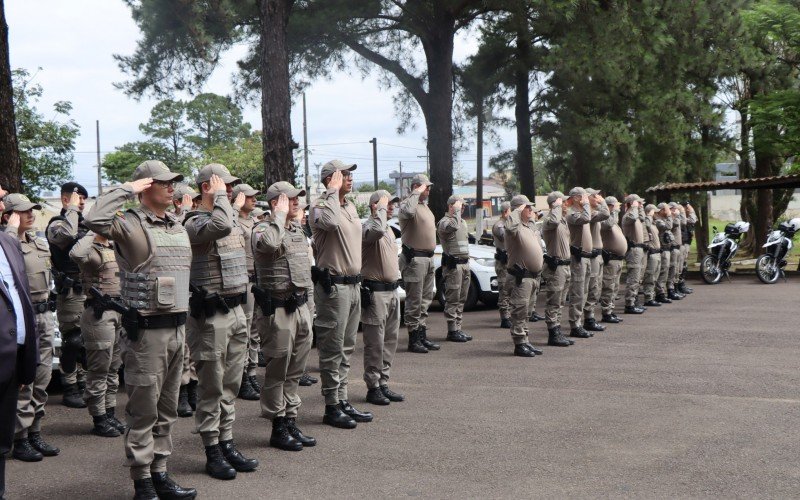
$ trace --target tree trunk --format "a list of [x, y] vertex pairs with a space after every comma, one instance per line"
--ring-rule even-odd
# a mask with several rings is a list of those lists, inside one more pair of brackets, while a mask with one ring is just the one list
[[[741, 153], [739, 171], [739, 179], [752, 178], [753, 172], [750, 157], [752, 151], [750, 143], [750, 128], [749, 117], [746, 104], [742, 104], [740, 110], [740, 135]], [[757, 212], [756, 203], [756, 191], [752, 190], [741, 190], [740, 214], [743, 221], [754, 223], [753, 218]], [[755, 244], [755, 231], [750, 231], [744, 237], [741, 244], [741, 249], [743, 254], [755, 254], [754, 248]], [[741, 100], [750, 100], [749, 92]]]
[[261, 71], [260, 77], [262, 94], [262, 134], [265, 187], [282, 180], [294, 183], [295, 175], [295, 166], [293, 160], [293, 151], [298, 145], [292, 138], [290, 117], [291, 105], [289, 68], [288, 63], [287, 28], [293, 0], [259, 0], [260, 21], [261, 35], [260, 39]]
[[443, 216], [447, 210], [447, 200], [452, 193], [453, 175], [453, 137], [452, 126], [454, 21], [445, 19], [446, 26], [442, 25], [431, 33], [430, 37], [424, 45], [428, 71], [428, 91], [425, 104], [421, 106], [425, 119], [428, 135], [427, 147], [430, 161], [431, 179], [432, 183], [429, 206], [437, 218]]
[[515, 94], [515, 123], [517, 142], [516, 164], [521, 193], [534, 200], [536, 195], [532, 151], [531, 116], [529, 105], [529, 73], [526, 67], [531, 56], [531, 42], [527, 24], [522, 16], [523, 22], [518, 23], [516, 42], [516, 68], [514, 72]]
[[0, 169], [0, 186], [8, 192], [22, 192], [22, 166], [20, 158], [16, 127], [13, 96], [13, 86], [11, 74], [8, 39], [8, 27], [4, 12], [4, 0], [0, 0], [0, 118], [0, 157], [3, 165]]

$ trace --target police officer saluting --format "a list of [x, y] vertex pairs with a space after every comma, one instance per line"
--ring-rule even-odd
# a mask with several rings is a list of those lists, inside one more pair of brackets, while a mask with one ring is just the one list
[[315, 285], [315, 304], [317, 315], [314, 324], [316, 330], [322, 389], [326, 407], [323, 422], [334, 427], [350, 429], [355, 428], [357, 422], [371, 422], [373, 417], [372, 413], [359, 411], [350, 404], [348, 398], [348, 384], [351, 356], [355, 348], [358, 326], [361, 315], [362, 226], [354, 204], [344, 198], [352, 189], [352, 172], [357, 166], [332, 159], [322, 167], [321, 174], [326, 190], [314, 204], [310, 213], [316, 264], [313, 274]]
[[57, 297], [57, 315], [62, 342], [60, 361], [60, 369], [62, 373], [64, 386], [63, 393], [63, 405], [72, 408], [86, 408], [78, 386], [79, 371], [78, 361], [82, 356], [82, 345], [80, 325], [80, 319], [84, 308], [85, 296], [78, 266], [69, 257], [69, 252], [74, 244], [88, 232], [84, 224], [82, 212], [88, 193], [84, 187], [74, 182], [67, 182], [61, 186], [61, 197], [62, 209], [60, 215], [52, 218], [47, 227], [46, 234], [50, 247], [53, 269], [53, 275]]
[[498, 307], [501, 319], [500, 328], [512, 328], [512, 323], [510, 317], [510, 308], [509, 299], [511, 290], [507, 276], [508, 256], [505, 243], [505, 224], [511, 212], [510, 202], [503, 202], [500, 207], [501, 215], [497, 222], [493, 225], [492, 230], [493, 242], [496, 250], [495, 255], [495, 270], [498, 282], [499, 293], [498, 300]]
[[593, 242], [589, 224], [592, 219], [592, 211], [589, 196], [582, 187], [574, 187], [569, 193], [570, 198], [566, 203], [568, 207], [566, 218], [570, 234], [570, 244], [571, 260], [570, 269], [571, 279], [569, 291], [570, 300], [569, 309], [570, 336], [580, 338], [588, 338], [594, 335], [584, 329], [583, 322], [583, 310], [586, 299], [586, 293], [587, 289], [585, 281], [588, 279], [590, 271], [590, 260], [593, 256]]
[[626, 275], [625, 314], [642, 314], [645, 310], [636, 306], [643, 268], [645, 247], [644, 243], [643, 210], [642, 205], [643, 201], [637, 194], [630, 194], [625, 198], [626, 210], [622, 220], [623, 233], [628, 241], [628, 250], [626, 254]]
[[427, 324], [428, 310], [434, 295], [434, 277], [433, 257], [436, 244], [436, 226], [434, 216], [427, 204], [431, 183], [425, 174], [416, 174], [411, 181], [411, 194], [401, 202], [398, 218], [401, 230], [402, 252], [399, 263], [406, 293], [405, 308], [405, 320], [409, 336], [408, 351], [415, 353], [427, 353], [432, 350], [440, 350], [440, 345], [427, 339]]
[[391, 402], [401, 402], [405, 397], [388, 389], [390, 372], [398, 341], [400, 322], [400, 301], [397, 289], [399, 277], [398, 250], [394, 235], [387, 222], [393, 215], [394, 205], [400, 198], [393, 198], [386, 190], [378, 190], [370, 198], [371, 215], [363, 224], [362, 265], [362, 319], [364, 346], [364, 379], [368, 387], [367, 402], [378, 405], [387, 405]]
[[33, 383], [21, 387], [18, 394], [13, 456], [17, 460], [29, 462], [42, 460], [43, 456], [55, 456], [61, 453], [59, 449], [46, 443], [41, 436], [41, 421], [45, 414], [45, 407], [48, 396], [46, 390], [51, 378], [52, 370], [54, 327], [53, 312], [55, 308], [55, 301], [50, 298], [50, 253], [47, 241], [42, 238], [38, 238], [33, 230], [35, 220], [34, 209], [40, 210], [42, 206], [31, 202], [24, 194], [7, 194], [0, 203], [5, 205], [2, 216], [6, 234], [18, 240], [21, 246], [34, 310], [39, 348], [39, 361]]
[[117, 262], [113, 243], [100, 234], [95, 234], [90, 232], [75, 244], [70, 252], [70, 256], [80, 267], [83, 282], [88, 296], [80, 322], [86, 350], [86, 388], [84, 397], [93, 420], [92, 434], [104, 437], [119, 437], [125, 430], [125, 426], [115, 417], [116, 397], [119, 384], [118, 379], [118, 371], [122, 363], [120, 355], [120, 336], [122, 328], [122, 320], [121, 313], [125, 307], [120, 299], [120, 282], [118, 274], [119, 268]]
[[662, 252], [659, 273], [656, 286], [656, 299], [659, 303], [666, 304], [672, 303], [672, 300], [667, 297], [669, 269], [671, 264], [672, 248], [674, 242], [674, 238], [671, 230], [673, 225], [673, 221], [669, 207], [666, 203], [662, 202], [657, 205], [657, 211], [654, 215], [654, 222], [659, 234], [659, 241]]
[[618, 294], [622, 263], [627, 252], [627, 242], [619, 225], [620, 205], [616, 197], [608, 196], [605, 201], [610, 211], [610, 217], [601, 223], [601, 237], [603, 241], [602, 259], [604, 264], [602, 276], [602, 290], [600, 300], [603, 322], [614, 324], [624, 321], [614, 313], [616, 299]]
[[512, 211], [505, 223], [505, 243], [508, 254], [507, 283], [503, 285], [511, 290], [510, 304], [511, 310], [511, 334], [515, 345], [514, 356], [531, 357], [543, 353], [530, 344], [528, 333], [528, 322], [530, 315], [530, 304], [536, 281], [540, 274], [543, 266], [543, 250], [540, 243], [540, 235], [535, 225], [534, 204], [524, 195], [517, 195], [512, 198], [510, 206]]
[[652, 204], [645, 205], [645, 240], [647, 247], [645, 250], [646, 256], [646, 266], [642, 283], [644, 295], [644, 307], [658, 307], [662, 304], [655, 300], [656, 290], [656, 286], [660, 272], [662, 250], [661, 249], [658, 229], [654, 221], [654, 214], [656, 210], [656, 206]]
[[273, 212], [269, 219], [256, 225], [251, 240], [257, 282], [252, 288], [255, 298], [255, 307], [260, 311], [253, 326], [259, 330], [260, 341], [266, 356], [266, 370], [261, 396], [261, 415], [272, 422], [271, 446], [284, 450], [298, 451], [316, 444], [316, 439], [304, 435], [295, 423], [301, 402], [298, 392], [299, 381], [304, 371], [311, 347], [313, 318], [308, 301], [313, 286], [311, 278], [311, 262], [309, 256], [309, 243], [299, 221], [302, 211], [298, 199], [306, 193], [286, 182], [278, 182], [268, 187], [267, 200]]
[[[172, 173], [162, 162], [150, 160], [139, 165], [134, 172], [133, 181], [100, 196], [85, 222], [92, 230], [116, 242], [115, 252], [120, 271], [121, 297], [128, 311], [123, 314], [123, 357], [126, 389], [129, 397], [126, 409], [126, 417], [129, 428], [125, 435], [125, 452], [136, 492], [135, 499], [176, 498], [195, 498], [196, 490], [179, 486], [167, 475], [167, 460], [172, 451], [171, 428], [177, 418], [177, 403], [182, 365], [191, 254], [191, 246], [185, 230], [174, 215], [166, 211], [172, 203], [174, 182], [183, 179], [180, 174]], [[140, 205], [121, 213], [124, 205], [138, 197]]]
[[610, 217], [610, 211], [604, 198], [600, 195], [598, 190], [587, 188], [587, 192], [592, 206], [592, 217], [589, 225], [592, 243], [592, 247], [589, 270], [585, 280], [585, 303], [583, 309], [583, 316], [584, 328], [588, 331], [604, 331], [605, 327], [597, 323], [595, 316], [595, 310], [600, 298], [602, 286], [603, 264], [602, 252], [603, 244], [601, 233], [601, 223]]
[[555, 191], [548, 195], [547, 200], [550, 210], [543, 220], [542, 231], [548, 254], [544, 258], [543, 278], [547, 284], [545, 289], [546, 297], [545, 317], [548, 330], [548, 345], [555, 346], [569, 346], [575, 342], [566, 338], [561, 331], [561, 320], [563, 307], [570, 280], [570, 234], [565, 218], [566, 207], [563, 206], [564, 196], [561, 192]]
[[444, 215], [437, 225], [437, 232], [443, 249], [442, 260], [442, 272], [445, 289], [444, 293], [445, 301], [444, 314], [447, 321], [448, 330], [446, 340], [454, 342], [466, 342], [473, 339], [462, 331], [463, 311], [470, 285], [468, 228], [461, 216], [463, 208], [463, 198], [457, 195], [452, 195], [448, 200], [448, 213]]
[[213, 163], [203, 167], [195, 178], [203, 199], [195, 211], [187, 214], [184, 224], [192, 247], [190, 312], [187, 325], [188, 342], [195, 362], [198, 381], [198, 399], [195, 419], [206, 453], [206, 472], [215, 479], [234, 479], [237, 472], [250, 472], [257, 468], [258, 460], [245, 458], [237, 449], [233, 437], [233, 426], [235, 419], [235, 400], [240, 388], [248, 341], [247, 322], [242, 306], [247, 298], [246, 290], [249, 284], [246, 262], [244, 230], [235, 218], [230, 201], [233, 185], [241, 181], [220, 164]]

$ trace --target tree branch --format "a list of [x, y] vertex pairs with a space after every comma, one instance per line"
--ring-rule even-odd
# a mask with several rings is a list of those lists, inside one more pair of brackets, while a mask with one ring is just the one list
[[347, 39], [341, 41], [360, 56], [394, 75], [415, 99], [423, 109], [426, 107], [428, 95], [424, 89], [422, 80], [409, 73], [401, 64], [386, 57], [381, 54], [366, 47], [355, 40]]

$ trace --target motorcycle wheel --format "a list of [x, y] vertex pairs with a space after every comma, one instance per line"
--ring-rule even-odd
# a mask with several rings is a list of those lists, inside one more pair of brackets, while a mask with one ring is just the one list
[[710, 284], [715, 284], [720, 281], [723, 273], [722, 272], [718, 265], [716, 256], [708, 255], [701, 261], [701, 275], [705, 283]]
[[772, 256], [768, 254], [763, 254], [756, 259], [755, 267], [756, 273], [760, 281], [765, 284], [772, 284], [778, 281], [780, 277], [780, 268], [774, 260]]

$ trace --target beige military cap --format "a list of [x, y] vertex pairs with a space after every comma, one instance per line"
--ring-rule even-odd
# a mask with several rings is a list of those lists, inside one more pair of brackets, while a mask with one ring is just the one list
[[297, 188], [288, 182], [284, 181], [279, 181], [269, 186], [266, 195], [267, 201], [277, 198], [279, 195], [284, 194], [289, 198], [293, 198], [306, 195], [306, 190], [299, 188]]
[[205, 182], [209, 182], [213, 174], [219, 176], [225, 184], [237, 184], [241, 182], [241, 179], [232, 175], [228, 169], [228, 168], [221, 164], [217, 163], [211, 163], [201, 168], [196, 177], [196, 183], [199, 185]]
[[429, 180], [428, 175], [422, 174], [417, 174], [412, 177], [411, 181], [411, 185], [422, 185], [429, 186], [434, 184]]
[[133, 174], [132, 180], [138, 180], [146, 178], [151, 178], [157, 181], [173, 181], [180, 182], [184, 177], [182, 174], [171, 172], [167, 166], [163, 162], [156, 160], [147, 160], [138, 165]]
[[357, 166], [356, 164], [346, 164], [340, 160], [336, 159], [328, 162], [324, 164], [321, 170], [321, 179], [325, 179], [330, 176], [337, 171], [352, 171], [356, 170]]
[[260, 191], [253, 188], [248, 184], [240, 183], [235, 186], [232, 190], [232, 196], [235, 198], [239, 193], [243, 193], [246, 196], [256, 196], [262, 193]]
[[12, 211], [23, 212], [33, 209], [39, 210], [43, 209], [41, 205], [30, 201], [28, 197], [19, 193], [13, 193], [5, 196], [2, 200], [5, 206], [4, 213], [7, 213]]
[[527, 196], [521, 194], [513, 197], [510, 203], [512, 210], [514, 210], [521, 206], [525, 205], [527, 206], [534, 207], [535, 204], [531, 202]]
[[391, 195], [388, 191], [384, 190], [378, 190], [372, 194], [369, 200], [370, 205], [379, 201], [381, 197], [386, 196], [388, 199], [389, 203], [395, 203], [400, 201], [399, 197]]

